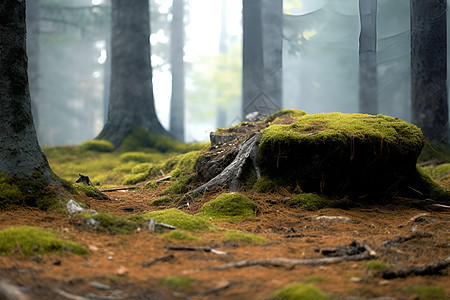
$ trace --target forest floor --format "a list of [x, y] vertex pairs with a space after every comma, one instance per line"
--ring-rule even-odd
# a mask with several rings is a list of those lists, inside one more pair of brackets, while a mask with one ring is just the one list
[[[350, 245], [354, 240], [368, 245], [377, 253], [371, 260], [385, 264], [396, 270], [433, 263], [450, 255], [450, 209], [439, 209], [426, 206], [408, 199], [395, 199], [387, 205], [357, 205], [347, 210], [328, 208], [313, 212], [290, 208], [285, 203], [285, 198], [293, 196], [284, 190], [271, 194], [264, 194], [251, 191], [241, 192], [257, 203], [257, 215], [237, 223], [213, 223], [221, 228], [236, 229], [266, 237], [266, 242], [260, 243], [232, 242], [223, 240], [223, 233], [219, 231], [194, 233], [201, 241], [180, 241], [165, 239], [163, 234], [150, 233], [146, 228], [127, 235], [111, 235], [89, 229], [80, 219], [54, 212], [44, 212], [36, 209], [18, 208], [0, 211], [0, 229], [12, 226], [27, 225], [56, 230], [60, 237], [76, 242], [89, 248], [91, 253], [87, 255], [59, 254], [47, 254], [40, 256], [24, 257], [19, 254], [11, 256], [0, 256], [0, 278], [16, 286], [32, 299], [267, 299], [276, 290], [293, 282], [312, 283], [333, 299], [367, 299], [385, 296], [401, 299], [450, 299], [450, 271], [448, 267], [435, 275], [419, 276], [412, 275], [405, 278], [383, 279], [379, 270], [366, 266], [369, 260], [349, 261], [323, 265], [273, 266], [262, 265], [214, 270], [210, 267], [246, 260], [256, 260], [274, 258], [302, 259], [323, 257], [319, 250]], [[93, 209], [119, 216], [123, 216], [158, 209], [147, 204], [148, 200], [158, 197], [159, 189], [165, 188], [164, 183], [156, 190], [122, 190], [107, 193], [112, 201], [96, 200], [86, 197], [82, 200]], [[221, 190], [190, 201], [190, 205], [181, 209], [190, 214], [195, 214], [203, 204], [217, 197]], [[169, 250], [169, 246], [214, 247], [220, 253], [201, 251], [183, 251]], [[385, 247], [380, 244], [399, 236], [411, 238]], [[315, 218], [319, 216], [336, 216], [349, 218], [331, 220]], [[178, 283], [168, 280], [169, 276], [179, 279]], [[440, 182], [449, 188], [450, 182]]]

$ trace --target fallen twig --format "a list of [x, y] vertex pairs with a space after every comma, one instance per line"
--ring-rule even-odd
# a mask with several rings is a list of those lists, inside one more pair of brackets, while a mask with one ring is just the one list
[[89, 299], [85, 297], [72, 294], [66, 292], [60, 289], [55, 289], [54, 291], [60, 295], [58, 296], [61, 296], [67, 299], [74, 300], [89, 300]]
[[154, 218], [150, 218], [149, 221], [149, 231], [152, 233], [156, 231], [156, 228], [163, 229], [173, 230], [177, 230], [178, 228], [172, 225], [161, 223], [156, 222]]
[[101, 190], [101, 192], [110, 192], [124, 190], [129, 190], [138, 188], [138, 186], [130, 186], [128, 187], [116, 188], [104, 190]]
[[0, 280], [0, 299], [11, 300], [26, 300], [30, 299], [27, 295], [22, 292], [17, 286], [10, 283], [4, 280]]
[[152, 260], [148, 261], [144, 261], [142, 264], [143, 267], [149, 267], [156, 263], [157, 262], [166, 262], [173, 259], [174, 257], [174, 255], [172, 254], [166, 254], [166, 255], [159, 257], [157, 257]]
[[169, 250], [186, 251], [199, 251], [210, 252], [212, 253], [221, 255], [228, 254], [228, 253], [223, 251], [217, 250], [211, 247], [198, 247], [180, 246], [169, 246], [168, 248]]
[[380, 244], [380, 246], [386, 247], [395, 246], [400, 243], [402, 243], [410, 240], [416, 238], [421, 238], [425, 237], [426, 238], [433, 237], [434, 235], [430, 233], [424, 232], [422, 233], [418, 232], [408, 236], [401, 236], [395, 237]]
[[228, 281], [224, 283], [215, 287], [209, 289], [203, 292], [202, 294], [205, 295], [213, 293], [215, 293], [224, 289], [228, 288], [236, 283], [229, 281]]
[[440, 260], [433, 263], [420, 266], [414, 266], [407, 268], [395, 271], [396, 270], [387, 270], [382, 273], [382, 277], [385, 279], [404, 278], [410, 275], [420, 276], [429, 275], [434, 275], [439, 274], [440, 271], [450, 266], [450, 256], [444, 259]]

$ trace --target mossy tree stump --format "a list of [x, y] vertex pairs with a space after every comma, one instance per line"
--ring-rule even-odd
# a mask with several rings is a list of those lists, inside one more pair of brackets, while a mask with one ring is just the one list
[[[416, 166], [417, 159], [424, 145], [425, 140], [421, 131], [415, 126], [399, 119], [380, 115], [376, 116], [361, 114], [327, 113], [311, 115], [295, 110], [283, 110], [260, 122], [250, 123], [242, 123], [237, 126], [211, 134], [212, 146], [197, 162], [195, 169], [203, 181], [229, 187], [235, 187], [236, 179], [243, 184], [245, 175], [252, 174], [257, 177], [264, 176], [272, 179], [279, 184], [332, 197], [342, 197], [347, 196], [353, 199], [361, 199], [369, 197], [375, 200], [390, 198], [399, 194], [418, 197], [429, 197], [435, 186], [423, 179]], [[240, 167], [229, 173], [229, 166], [239, 161]], [[261, 137], [257, 143], [248, 143], [256, 133]], [[193, 192], [203, 192], [210, 187], [208, 183]], [[244, 151], [243, 145], [254, 147], [252, 151]], [[257, 150], [257, 157], [246, 154]], [[215, 169], [211, 172], [213, 163], [223, 171]]]

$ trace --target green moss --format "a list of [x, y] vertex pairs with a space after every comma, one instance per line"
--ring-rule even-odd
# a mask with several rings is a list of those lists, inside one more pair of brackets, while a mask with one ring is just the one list
[[415, 285], [411, 287], [407, 287], [403, 290], [410, 293], [415, 293], [418, 295], [418, 299], [447, 299], [446, 297], [446, 293], [444, 289], [438, 286], [430, 285]]
[[214, 226], [210, 222], [202, 218], [185, 213], [177, 209], [173, 208], [171, 209], [150, 212], [140, 215], [130, 217], [130, 219], [137, 221], [148, 220], [151, 218], [154, 218], [156, 222], [161, 223], [169, 224], [184, 230], [192, 231], [196, 231], [205, 230]]
[[22, 253], [27, 256], [42, 254], [50, 252], [56, 252], [60, 253], [65, 252], [71, 252], [75, 254], [87, 254], [89, 251], [85, 248], [75, 243], [67, 241], [57, 238], [55, 234], [45, 230], [28, 226], [21, 226], [19, 227], [10, 227], [0, 231], [0, 253], [5, 254], [12, 254], [17, 251]]
[[450, 200], [450, 191], [440, 185], [436, 182], [428, 175], [423, 171], [423, 169], [417, 166], [416, 171], [413, 175], [415, 175], [414, 180], [410, 187], [413, 188], [410, 192], [412, 195], [417, 197], [420, 196], [427, 198], [431, 198], [431, 199], [440, 201], [449, 202]]
[[201, 239], [199, 238], [194, 236], [188, 232], [180, 230], [174, 230], [164, 236], [165, 239], [174, 240], [194, 241], [197, 241]]
[[91, 197], [97, 198], [99, 195], [98, 191], [95, 187], [87, 185], [87, 184], [80, 183], [76, 183], [72, 186], [78, 191], [79, 191], [83, 192], [86, 196]]
[[173, 178], [175, 178], [179, 177], [182, 173], [181, 169], [179, 168], [178, 168], [174, 169], [174, 170], [170, 172], [170, 176]]
[[191, 287], [192, 281], [193, 280], [188, 277], [184, 276], [168, 276], [160, 278], [159, 282], [174, 289], [185, 289]]
[[450, 163], [444, 163], [446, 164], [442, 164], [435, 166], [431, 166], [423, 167], [422, 169], [424, 173], [428, 175], [434, 180], [444, 180], [450, 178]]
[[258, 191], [264, 193], [270, 192], [271, 191], [276, 187], [276, 183], [271, 179], [265, 176], [262, 176], [261, 178], [257, 180], [253, 187], [254, 188]]
[[4, 173], [0, 173], [0, 207], [4, 207], [14, 205], [24, 205], [32, 207], [36, 207], [42, 210], [57, 209], [61, 204], [53, 190], [50, 188], [48, 183], [39, 178], [33, 177], [23, 177], [25, 178], [12, 177]]
[[430, 143], [425, 143], [425, 145], [418, 159], [419, 162], [423, 162], [433, 160], [437, 160], [441, 162], [450, 162], [450, 145], [447, 145], [443, 143], [436, 143], [428, 144]]
[[164, 156], [160, 153], [156, 153], [138, 152], [127, 152], [120, 155], [120, 157], [121, 161], [126, 162], [132, 161], [144, 163], [145, 162], [154, 162], [162, 160]]
[[293, 197], [288, 202], [288, 206], [292, 207], [296, 207], [308, 210], [309, 211], [316, 211], [320, 209], [325, 208], [329, 203], [329, 201], [316, 194], [312, 193], [303, 193], [305, 194], [300, 194], [296, 195]]
[[197, 160], [201, 153], [201, 151], [192, 151], [187, 153], [179, 155], [175, 155], [168, 159], [164, 164], [163, 169], [166, 170], [172, 170], [178, 168], [183, 171], [192, 171], [194, 167]]
[[319, 300], [324, 299], [322, 300], [328, 299], [328, 296], [322, 291], [312, 284], [296, 283], [292, 283], [284, 287], [275, 291], [271, 296], [272, 299], [283, 300]]
[[306, 281], [307, 283], [316, 282], [323, 282], [327, 280], [323, 277], [314, 275], [309, 275], [311, 276], [307, 276]]
[[150, 205], [159, 206], [163, 206], [168, 204], [174, 201], [173, 200], [170, 196], [162, 196], [162, 197], [148, 201], [149, 206]]
[[301, 117], [307, 115], [307, 113], [303, 111], [294, 109], [283, 109], [267, 117], [264, 121], [265, 123], [269, 123], [275, 121], [276, 119], [280, 119], [287, 116], [296, 117]]
[[386, 270], [390, 268], [391, 267], [381, 262], [375, 260], [371, 260], [362, 266], [362, 268], [373, 270]]
[[[424, 136], [416, 126], [395, 118], [379, 115], [375, 116], [360, 114], [327, 113], [327, 114], [306, 115], [298, 118], [296, 122], [289, 125], [272, 125], [261, 131], [261, 141], [259, 146], [261, 157], [262, 172], [272, 178], [282, 177], [286, 184], [294, 186], [298, 184], [303, 191], [320, 193], [332, 196], [339, 196], [348, 195], [354, 197], [370, 194], [375, 200], [381, 195], [393, 195], [397, 192], [394, 183], [406, 185], [411, 173], [414, 171], [417, 158], [420, 153], [424, 143]], [[399, 178], [404, 178], [404, 182], [399, 182]]]
[[82, 151], [86, 151], [105, 152], [111, 152], [114, 150], [114, 146], [111, 142], [104, 140], [89, 140], [84, 142], [79, 146]]
[[228, 230], [226, 233], [224, 240], [227, 241], [240, 241], [248, 243], [261, 243], [266, 242], [266, 238], [252, 234], [247, 233], [237, 230]]
[[110, 234], [114, 235], [119, 234], [128, 234], [132, 232], [142, 225], [140, 221], [132, 218], [119, 217], [106, 213], [97, 213], [99, 214], [84, 216], [87, 217], [91, 217], [100, 223], [100, 230], [106, 230]]
[[255, 215], [256, 204], [247, 197], [239, 193], [230, 193], [228, 194], [221, 194], [215, 199], [203, 205], [200, 212], [196, 215], [204, 217], [211, 218], [215, 221], [219, 221], [236, 222], [243, 220], [246, 218], [251, 217]]
[[163, 193], [166, 194], [183, 194], [187, 192], [188, 190], [188, 185], [191, 181], [192, 179], [190, 175], [180, 175], [176, 181], [171, 185], [165, 189], [164, 189]]
[[151, 180], [144, 185], [144, 189], [155, 189], [157, 185], [156, 182], [156, 180]]
[[121, 181], [122, 184], [126, 185], [130, 185], [135, 184], [142, 181], [146, 180], [148, 177], [149, 176], [147, 172], [145, 172], [143, 173], [133, 174], [125, 175]]

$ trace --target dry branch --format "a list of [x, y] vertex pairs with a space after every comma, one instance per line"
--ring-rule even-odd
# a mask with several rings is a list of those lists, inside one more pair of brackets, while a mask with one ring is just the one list
[[404, 278], [410, 275], [420, 276], [429, 275], [435, 275], [440, 273], [440, 271], [450, 266], [450, 256], [444, 259], [440, 260], [433, 263], [420, 266], [414, 266], [403, 269], [397, 271], [393, 270], [387, 270], [382, 273], [382, 277], [385, 279]]
[[169, 246], [168, 248], [169, 250], [186, 251], [200, 251], [209, 252], [222, 255], [224, 254], [228, 254], [228, 253], [223, 251], [217, 250], [211, 247], [198, 247], [180, 246]]

